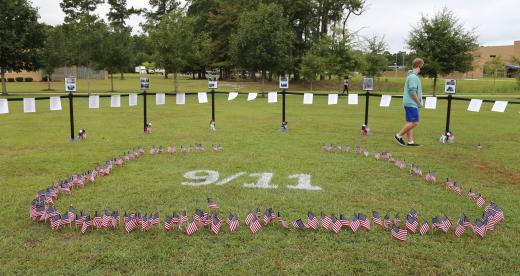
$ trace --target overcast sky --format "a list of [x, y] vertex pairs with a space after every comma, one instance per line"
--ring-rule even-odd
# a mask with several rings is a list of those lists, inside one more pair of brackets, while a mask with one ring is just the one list
[[[406, 40], [412, 27], [417, 25], [422, 14], [431, 15], [445, 7], [453, 11], [468, 30], [474, 29], [479, 38], [478, 40], [481, 45], [512, 45], [514, 40], [520, 40], [520, 0], [414, 0], [366, 0], [368, 7], [366, 12], [361, 16], [350, 19], [348, 25], [351, 30], [359, 30], [360, 36], [384, 35], [390, 52], [395, 52], [406, 49]], [[33, 0], [33, 5], [38, 7], [42, 22], [53, 25], [59, 24], [63, 22], [64, 15], [59, 6], [60, 0]], [[127, 0], [128, 4], [137, 8], [143, 8], [147, 7], [148, 0]], [[139, 31], [139, 23], [144, 20], [138, 16], [131, 16], [129, 24]], [[102, 5], [97, 12], [103, 17], [108, 11], [108, 5]]]

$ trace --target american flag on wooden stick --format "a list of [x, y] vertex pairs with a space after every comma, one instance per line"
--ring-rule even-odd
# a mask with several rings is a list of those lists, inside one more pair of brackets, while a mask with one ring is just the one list
[[83, 221], [83, 223], [81, 229], [81, 234], [84, 234], [90, 229], [92, 225], [92, 221], [91, 220], [90, 215], [87, 215]]
[[470, 189], [467, 194], [468, 199], [473, 200], [477, 199], [476, 198], [476, 194], [470, 187]]
[[487, 225], [487, 221], [477, 220], [473, 226], [474, 227], [472, 227], [475, 234], [481, 238], [483, 238], [487, 230], [486, 225]]
[[173, 226], [172, 219], [170, 216], [166, 216], [165, 218], [164, 225], [164, 230], [168, 232], [169, 231], [171, 230]]
[[328, 229], [331, 227], [332, 222], [330, 217], [326, 215], [322, 212], [321, 215], [320, 214], [322, 228], [327, 230]]
[[413, 233], [415, 233], [417, 229], [418, 225], [418, 221], [417, 218], [410, 214], [407, 215], [406, 224], [406, 228]]
[[383, 226], [380, 214], [376, 211], [372, 211], [372, 219], [374, 223], [374, 224], [378, 225]]
[[384, 218], [384, 227], [387, 228], [391, 225], [391, 220], [389, 214], [387, 213]]
[[250, 208], [249, 211], [247, 215], [246, 216], [245, 223], [246, 225], [250, 225], [251, 223], [255, 217], [255, 216]]
[[359, 213], [358, 214], [358, 220], [360, 224], [360, 226], [364, 228], [368, 231], [372, 230], [371, 229], [370, 221], [369, 221], [368, 217], [363, 214]]
[[237, 215], [235, 214], [230, 214], [229, 221], [229, 223], [228, 223], [230, 231], [233, 232], [238, 228], [240, 223]]
[[464, 219], [465, 215], [463, 214], [461, 214], [461, 216], [457, 222], [457, 225], [455, 231], [455, 235], [458, 237], [460, 237], [465, 231]]
[[197, 231], [198, 231], [198, 227], [193, 218], [190, 218], [187, 226], [185, 232], [187, 236], [190, 236]]
[[336, 234], [338, 234], [340, 231], [342, 227], [342, 225], [340, 221], [338, 220], [334, 214], [332, 214], [331, 219], [332, 224], [331, 225], [331, 230]]
[[309, 211], [308, 213], [308, 217], [307, 224], [308, 228], [313, 228], [311, 229], [316, 230], [318, 226], [318, 220], [314, 215], [313, 213]]
[[301, 219], [297, 219], [297, 220], [292, 223], [294, 224], [292, 224], [295, 229], [303, 230], [307, 228], [306, 226]]
[[215, 214], [212, 215], [211, 230], [213, 234], [218, 235], [220, 231], [221, 226], [221, 222], [217, 215]]
[[260, 230], [262, 226], [261, 225], [259, 220], [255, 217], [254, 217], [249, 226], [251, 232], [254, 234]]
[[419, 231], [421, 235], [425, 235], [430, 229], [430, 227], [427, 221], [425, 220], [423, 220], [420, 228]]
[[476, 199], [476, 203], [479, 208], [482, 208], [483, 204], [484, 206], [485, 200], [480, 193]]
[[352, 218], [352, 222], [351, 220], [350, 225], [351, 230], [355, 233], [358, 229], [360, 225], [360, 222], [358, 218], [357, 214], [354, 214]]
[[207, 199], [208, 204], [208, 208], [213, 209], [219, 209], [219, 207], [217, 203], [210, 198]]
[[394, 239], [404, 242], [407, 238], [407, 230], [405, 229], [400, 229], [397, 225], [393, 224], [391, 230], [391, 234]]
[[58, 229], [61, 225], [62, 219], [60, 214], [57, 215], [52, 217], [51, 220], [51, 229], [54, 231]]

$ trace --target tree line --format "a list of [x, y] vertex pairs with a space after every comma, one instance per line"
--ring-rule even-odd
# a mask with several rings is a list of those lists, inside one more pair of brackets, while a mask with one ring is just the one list
[[[240, 78], [256, 79], [259, 72], [262, 80], [271, 80], [281, 74], [288, 74], [295, 80], [303, 79], [311, 84], [315, 80], [335, 77], [344, 78], [357, 72], [366, 76], [378, 76], [390, 66], [406, 66], [416, 56], [424, 57], [426, 63], [425, 72], [436, 79], [440, 75], [456, 71], [465, 72], [471, 69], [472, 56], [470, 52], [477, 47], [475, 34], [465, 30], [450, 10], [443, 9], [432, 17], [423, 17], [417, 26], [410, 31], [408, 43], [411, 52], [389, 53], [383, 36], [360, 37], [356, 31], [348, 28], [348, 20], [354, 16], [362, 16], [367, 8], [366, 0], [286, 0], [282, 1], [266, 0], [257, 1], [235, 0], [193, 0], [180, 2], [175, 0], [149, 0], [149, 9], [136, 9], [128, 6], [126, 0], [62, 0], [60, 6], [65, 14], [64, 23], [57, 26], [48, 26], [38, 22], [38, 11], [25, 0], [4, 0], [0, 11], [0, 30], [2, 38], [0, 45], [0, 65], [3, 93], [5, 93], [5, 71], [12, 71], [42, 69], [51, 77], [55, 69], [64, 66], [78, 65], [107, 70], [113, 81], [113, 75], [119, 73], [121, 78], [135, 66], [152, 63], [165, 70], [165, 78], [173, 76], [173, 90], [178, 91], [177, 78], [178, 73], [191, 73], [194, 78], [205, 78], [208, 71], [217, 73], [221, 79]], [[133, 35], [127, 20], [134, 14], [142, 14], [146, 20], [141, 26], [143, 32]], [[97, 7], [106, 2], [110, 6], [105, 21], [96, 14]]]

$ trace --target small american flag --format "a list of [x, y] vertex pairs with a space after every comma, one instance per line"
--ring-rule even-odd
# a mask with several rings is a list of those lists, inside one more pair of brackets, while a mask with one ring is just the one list
[[211, 229], [212, 233], [215, 233], [213, 234], [218, 235], [220, 231], [221, 226], [221, 222], [217, 215], [213, 214], [212, 216]]
[[427, 221], [425, 220], [424, 219], [422, 223], [419, 231], [421, 235], [424, 235], [429, 231], [430, 227]]
[[198, 230], [197, 224], [195, 222], [193, 218], [192, 217], [189, 221], [188, 226], [186, 228], [185, 232], [187, 236], [190, 236]]
[[106, 208], [102, 217], [101, 227], [106, 228], [111, 224], [111, 222], [112, 218], [110, 213]]
[[83, 221], [83, 223], [81, 229], [81, 234], [85, 234], [88, 231], [92, 224], [92, 220], [91, 222], [90, 217], [88, 214]]
[[307, 228], [306, 226], [301, 219], [297, 219], [297, 220], [292, 223], [294, 224], [292, 224], [295, 229], [303, 230]]
[[479, 208], [482, 208], [483, 204], [484, 206], [485, 200], [480, 193], [476, 199], [476, 203]]
[[430, 183], [435, 184], [437, 179], [436, 174], [437, 173], [429, 171], [427, 175], [425, 176], [425, 180]]
[[84, 221], [86, 217], [87, 216], [83, 214], [83, 211], [81, 211], [80, 214], [76, 214], [76, 216], [75, 223], [76, 227], [80, 227], [82, 226]]
[[457, 223], [457, 226], [455, 230], [455, 234], [458, 238], [459, 237], [465, 232], [464, 219], [465, 215], [463, 214], [462, 214]]
[[322, 228], [326, 230], [330, 228], [332, 223], [332, 222], [331, 218], [323, 213], [322, 212], [320, 216], [321, 218], [321, 222]]
[[472, 227], [475, 234], [481, 238], [483, 238], [486, 232], [486, 229], [487, 221], [477, 220], [473, 226], [474, 227]]
[[397, 224], [398, 225], [401, 221], [399, 213], [396, 213], [394, 217], [394, 221], [393, 219], [394, 224]]
[[318, 226], [318, 220], [314, 215], [312, 212], [308, 212], [308, 218], [307, 225], [308, 227], [314, 229], [312, 230], [316, 230]]
[[350, 227], [350, 222], [346, 217], [344, 214], [340, 214], [339, 221], [341, 223], [342, 227]]
[[208, 208], [213, 209], [219, 209], [219, 206], [210, 198], [207, 199], [208, 203]]
[[409, 214], [407, 215], [406, 224], [406, 228], [413, 233], [415, 233], [417, 229], [418, 225], [418, 220], [413, 215]]
[[264, 215], [263, 220], [265, 225], [266, 225], [271, 221], [271, 217], [270, 210], [268, 209], [266, 209], [264, 213]]
[[169, 231], [171, 230], [173, 225], [172, 220], [173, 219], [169, 216], [166, 216], [165, 219], [164, 225], [164, 229], [165, 231]]
[[188, 219], [187, 212], [184, 210], [181, 215], [181, 219], [180, 217], [178, 228], [181, 229], [184, 223], [188, 221]]
[[240, 223], [237, 215], [236, 214], [232, 214], [233, 217], [231, 219], [229, 225], [230, 231], [233, 232], [239, 227]]
[[462, 195], [462, 188], [456, 181], [453, 185], [453, 189], [452, 190], [460, 195]]
[[254, 217], [249, 226], [251, 232], [254, 234], [260, 230], [262, 226], [261, 225], [259, 220], [255, 217]]
[[364, 228], [369, 231], [371, 230], [371, 227], [370, 222], [367, 216], [363, 215], [365, 214], [358, 213], [358, 221], [360, 222], [360, 226]]
[[101, 228], [102, 226], [102, 218], [98, 213], [96, 210], [95, 215], [93, 221], [93, 225], [97, 228]]
[[51, 220], [51, 229], [55, 231], [56, 230], [61, 226], [62, 219], [60, 214], [57, 215], [52, 217]]
[[405, 229], [399, 229], [397, 225], [393, 224], [391, 230], [391, 234], [394, 239], [398, 240], [403, 242], [406, 241], [407, 237], [407, 230]]
[[468, 199], [473, 200], [477, 199], [476, 198], [476, 193], [470, 189], [467, 195]]
[[172, 224], [178, 224], [180, 223], [180, 219], [178, 213], [175, 211], [174, 210], [172, 217], [171, 216]]
[[358, 214], [354, 214], [352, 218], [352, 220], [350, 224], [350, 226], [351, 230], [355, 233], [358, 229], [360, 225], [360, 222], [357, 215]]
[[374, 224], [378, 225], [383, 226], [382, 221], [380, 215], [377, 211], [372, 211], [372, 219], [374, 223]]
[[150, 226], [152, 226], [160, 223], [160, 217], [159, 213], [155, 212], [157, 213], [155, 213], [151, 216], [149, 220]]
[[342, 227], [342, 226], [341, 222], [337, 219], [335, 215], [333, 214], [331, 217], [331, 222], [332, 222], [331, 226], [331, 230], [336, 234], [338, 234], [340, 231]]
[[391, 225], [391, 220], [389, 214], [387, 213], [384, 218], [384, 227], [387, 228]]
[[245, 223], [246, 225], [250, 225], [253, 220], [255, 217], [251, 209], [249, 209], [249, 211], [247, 215], [246, 216]]

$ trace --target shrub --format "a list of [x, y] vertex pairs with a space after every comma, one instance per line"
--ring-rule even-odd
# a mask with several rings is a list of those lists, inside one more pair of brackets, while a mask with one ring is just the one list
[[10, 82], [15, 82], [15, 79], [13, 78], [8, 78], [7, 81]]
[[33, 78], [31, 77], [27, 77], [23, 80], [26, 82], [32, 82], [33, 80]]
[[23, 82], [24, 80], [24, 78], [22, 77], [16, 77], [15, 80], [16, 78], [16, 82]]

